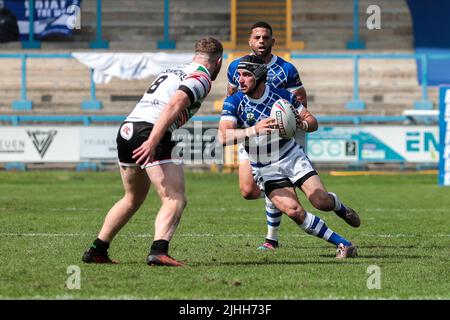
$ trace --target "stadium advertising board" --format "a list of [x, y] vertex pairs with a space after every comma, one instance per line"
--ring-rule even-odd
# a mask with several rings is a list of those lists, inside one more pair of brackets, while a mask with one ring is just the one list
[[0, 128], [0, 162], [72, 162], [79, 161], [79, 144], [78, 139], [79, 133], [79, 129], [74, 127], [46, 127], [35, 126], [31, 127], [4, 127]]
[[443, 141], [440, 145], [440, 152], [439, 175], [439, 185], [450, 186], [450, 86], [443, 87], [440, 88], [440, 111], [439, 116], [440, 138]]
[[[315, 162], [394, 162], [437, 163], [439, 159], [439, 139], [437, 126], [426, 127], [420, 126], [364, 126], [356, 127], [350, 126], [342, 127], [321, 127], [318, 131], [308, 135], [308, 153], [311, 160]], [[104, 161], [117, 161], [116, 138], [118, 126], [96, 127], [61, 127], [21, 126], [0, 128], [0, 162], [71, 162], [95, 160]], [[205, 126], [200, 128], [182, 128], [174, 132], [174, 139], [177, 143], [176, 151], [177, 157], [181, 157], [186, 164], [201, 164], [222, 163], [223, 159], [222, 149], [216, 142], [217, 128]], [[450, 147], [446, 147], [447, 158], [450, 158]], [[446, 141], [450, 142], [450, 133], [446, 132]], [[450, 159], [443, 167], [450, 168]]]
[[117, 160], [117, 150], [116, 139], [118, 127], [89, 127], [87, 128], [80, 128], [79, 136], [80, 138], [80, 160], [101, 160], [103, 159], [108, 160]]
[[434, 126], [427, 127], [421, 126], [350, 126], [346, 127], [321, 127], [318, 131], [308, 135], [308, 153], [311, 160], [317, 162], [355, 162], [359, 161], [368, 162], [402, 162], [425, 163], [434, 163], [438, 162], [439, 156], [439, 141], [438, 128]]

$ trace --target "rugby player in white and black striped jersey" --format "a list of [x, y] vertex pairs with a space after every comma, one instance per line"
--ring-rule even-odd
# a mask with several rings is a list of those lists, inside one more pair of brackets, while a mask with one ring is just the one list
[[172, 140], [172, 132], [187, 122], [198, 110], [202, 102], [210, 92], [211, 84], [216, 78], [221, 69], [223, 52], [222, 44], [218, 40], [209, 37], [198, 41], [195, 46], [195, 54], [192, 63], [168, 69], [159, 75], [120, 127], [117, 137], [118, 155], [122, 180], [125, 191], [125, 196], [113, 206], [108, 213], [98, 236], [89, 249], [84, 253], [82, 260], [87, 263], [115, 263], [110, 259], [107, 251], [112, 240], [138, 209], [146, 198], [150, 185], [154, 186], [161, 200], [161, 206], [155, 220], [155, 234], [147, 260], [148, 265], [182, 266], [183, 264], [168, 255], [169, 243], [177, 227], [186, 204], [183, 167], [175, 163], [176, 159], [172, 159], [171, 154], [175, 144]]

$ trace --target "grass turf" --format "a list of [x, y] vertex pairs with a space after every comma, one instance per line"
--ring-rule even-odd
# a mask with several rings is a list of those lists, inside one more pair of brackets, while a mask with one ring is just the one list
[[[106, 213], [115, 201], [123, 195], [118, 173], [33, 172], [17, 173], [1, 172], [0, 177], [0, 248], [2, 255], [0, 267], [0, 298], [5, 299], [128, 299], [410, 299], [450, 299], [450, 189], [437, 186], [436, 176], [412, 175], [337, 177], [322, 175], [322, 179], [329, 190], [338, 193], [342, 200], [360, 212], [362, 227], [355, 229], [350, 227], [332, 213], [319, 212], [306, 205], [307, 209], [321, 216], [330, 228], [359, 245], [359, 258], [336, 261], [334, 247], [320, 239], [306, 234], [287, 217], [283, 217], [280, 232], [281, 248], [275, 252], [256, 251], [266, 233], [265, 214], [262, 200], [248, 201], [242, 199], [239, 194], [236, 175], [201, 173], [186, 173], [188, 205], [170, 247], [170, 254], [178, 259], [188, 261], [186, 268], [148, 267], [145, 261], [152, 239], [154, 219], [160, 203], [152, 189], [144, 205], [111, 244], [110, 255], [122, 263], [115, 265], [87, 265], [80, 261], [82, 253], [96, 237]], [[69, 275], [66, 268], [75, 264], [81, 268], [81, 289], [69, 290], [66, 285]], [[369, 289], [366, 284], [371, 282], [368, 269], [373, 264], [381, 269], [381, 289]], [[304, 196], [300, 195], [301, 203], [306, 203]]]

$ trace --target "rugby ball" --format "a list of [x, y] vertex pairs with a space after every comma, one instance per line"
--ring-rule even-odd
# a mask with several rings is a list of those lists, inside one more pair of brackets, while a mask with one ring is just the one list
[[291, 138], [295, 135], [296, 129], [296, 116], [294, 113], [292, 104], [288, 101], [284, 99], [279, 99], [273, 104], [270, 115], [271, 118], [275, 119], [278, 127], [280, 137], [285, 138]]

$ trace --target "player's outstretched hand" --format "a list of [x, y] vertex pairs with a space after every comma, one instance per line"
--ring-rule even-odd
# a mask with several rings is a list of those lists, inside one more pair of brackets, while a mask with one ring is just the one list
[[256, 133], [261, 134], [268, 134], [277, 129], [277, 124], [275, 119], [271, 118], [267, 118], [263, 120], [262, 120], [255, 125], [255, 129]]
[[149, 163], [153, 162], [155, 154], [155, 147], [152, 146], [149, 140], [147, 140], [138, 148], [133, 151], [133, 157], [131, 158], [135, 159], [136, 163], [142, 167], [144, 167]]

